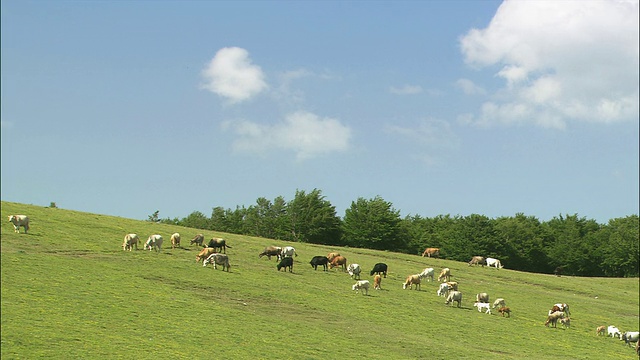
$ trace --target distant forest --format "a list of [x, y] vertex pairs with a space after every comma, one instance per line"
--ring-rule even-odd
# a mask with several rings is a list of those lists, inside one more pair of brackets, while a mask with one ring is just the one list
[[159, 219], [159, 210], [149, 216], [149, 221], [159, 222], [195, 228], [297, 242], [375, 249], [421, 255], [426, 247], [441, 248], [440, 258], [467, 262], [476, 255], [500, 259], [505, 268], [536, 273], [552, 273], [560, 267], [564, 275], [610, 277], [639, 277], [640, 223], [638, 215], [612, 219], [604, 225], [577, 215], [560, 215], [546, 222], [539, 221], [536, 217], [518, 213], [511, 217], [491, 218], [476, 214], [465, 216], [440, 215], [432, 218], [410, 215], [402, 218], [398, 210], [379, 196], [372, 199], [357, 198], [346, 211], [343, 218], [337, 215], [335, 208], [317, 188], [310, 192], [297, 190], [294, 199], [288, 202], [280, 195], [272, 201], [258, 197], [255, 205], [238, 207], [234, 210], [214, 207], [210, 216], [196, 211], [181, 219]]

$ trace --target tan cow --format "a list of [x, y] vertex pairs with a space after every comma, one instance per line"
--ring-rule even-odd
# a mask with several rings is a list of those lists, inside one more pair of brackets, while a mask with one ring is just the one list
[[374, 289], [377, 290], [381, 290], [381, 276], [378, 274], [377, 273], [374, 277]]
[[214, 248], [203, 248], [196, 257], [196, 262], [200, 262], [201, 261], [208, 258], [210, 255], [216, 252]]
[[422, 257], [424, 257], [426, 256], [430, 258], [433, 257], [439, 257], [440, 251], [440, 249], [438, 248], [426, 248], [422, 255]]
[[330, 262], [336, 257], [339, 256], [341, 256], [340, 253], [336, 252], [331, 252], [329, 253], [328, 253], [327, 257]]
[[179, 233], [175, 233], [173, 234], [172, 234], [171, 238], [170, 238], [172, 246], [172, 249], [178, 247], [180, 247], [180, 242], [181, 238]]
[[137, 234], [132, 233], [130, 234], [125, 235], [123, 245], [123, 251], [127, 250], [132, 251], [132, 249], [135, 245], [135, 249], [138, 250], [138, 244], [140, 240]]
[[346, 272], [347, 264], [347, 260], [345, 257], [341, 256], [338, 256], [333, 258], [330, 263], [330, 268], [332, 269], [335, 267], [341, 266], [344, 272], [345, 270]]
[[204, 239], [205, 239], [203, 234], [198, 234], [190, 241], [190, 245], [191, 245], [195, 244], [199, 246], [203, 246]]
[[8, 216], [8, 220], [12, 223], [14, 227], [14, 231], [17, 233], [20, 233], [20, 227], [24, 227], [24, 233], [26, 234], [29, 229], [29, 220], [28, 216], [24, 215], [12, 215]]
[[446, 268], [442, 269], [438, 277], [437, 281], [440, 281], [444, 279], [446, 282], [450, 281], [451, 273], [450, 275], [450, 270], [449, 268]]
[[416, 275], [410, 275], [408, 276], [403, 284], [403, 289], [407, 289], [406, 288], [408, 285], [411, 290], [413, 285], [416, 285], [415, 289], [418, 290], [420, 289], [421, 279], [420, 275], [418, 274], [414, 274]]

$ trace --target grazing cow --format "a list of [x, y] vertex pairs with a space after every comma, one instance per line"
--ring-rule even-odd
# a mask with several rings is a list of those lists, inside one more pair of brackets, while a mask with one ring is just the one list
[[458, 291], [451, 291], [448, 295], [446, 300], [445, 303], [447, 305], [453, 302], [457, 302], [457, 307], [461, 308], [462, 294], [462, 293]]
[[281, 257], [293, 257], [295, 254], [296, 258], [298, 256], [294, 247], [290, 246], [285, 246], [287, 247], [282, 248], [281, 255]]
[[506, 317], [510, 317], [510, 312], [511, 312], [509, 307], [503, 307], [505, 306], [498, 308], [498, 312], [502, 314], [503, 317], [505, 317], [505, 314], [509, 315]]
[[388, 266], [384, 263], [376, 263], [373, 268], [370, 272], [370, 276], [372, 276], [375, 274], [383, 274], [384, 278], [386, 279]]
[[420, 285], [421, 281], [420, 277], [417, 273], [416, 275], [412, 275], [408, 276], [403, 284], [403, 289], [407, 289], [406, 288], [408, 285], [411, 290], [414, 284], [416, 285], [415, 289], [418, 290], [420, 289]]
[[443, 269], [442, 269], [439, 275], [437, 280], [440, 282], [441, 280], [450, 281], [451, 273], [450, 275], [450, 270], [449, 268], [445, 268]]
[[485, 258], [482, 256], [473, 256], [471, 260], [470, 260], [468, 264], [469, 266], [474, 265], [480, 265], [483, 267], [485, 266], [486, 262]]
[[441, 283], [439, 288], [437, 291], [437, 295], [440, 296], [447, 297], [449, 293], [449, 287], [448, 283]]
[[352, 263], [347, 267], [347, 271], [352, 278], [356, 279], [360, 279], [361, 268], [359, 264]]
[[180, 247], [180, 242], [181, 238], [179, 233], [174, 233], [173, 235], [172, 233], [170, 240], [171, 240], [172, 248]]
[[621, 331], [616, 327], [612, 325], [609, 325], [607, 329], [607, 336], [611, 336], [612, 338], [617, 337], [621, 339]]
[[568, 304], [562, 303], [556, 303], [552, 309], [556, 309], [553, 311], [560, 311], [564, 312], [567, 316], [571, 315], [570, 313]]
[[449, 286], [449, 290], [459, 291], [458, 290], [458, 282], [447, 282], [445, 283]]
[[334, 267], [338, 267], [341, 266], [344, 272], [345, 270], [346, 272], [347, 264], [347, 260], [345, 257], [341, 256], [336, 256], [338, 257], [334, 257], [333, 260], [330, 260], [330, 268], [333, 269]]
[[292, 257], [283, 257], [279, 264], [277, 266], [278, 271], [280, 271], [283, 267], [285, 272], [286, 272], [288, 266], [289, 270], [289, 272], [292, 272], [294, 262]]
[[556, 311], [549, 315], [548, 316], [547, 320], [546, 320], [544, 325], [548, 327], [549, 327], [550, 323], [555, 329], [557, 326], [557, 321], [562, 318], [564, 317], [564, 313], [560, 311]]
[[224, 254], [216, 253], [214, 253], [210, 255], [203, 261], [203, 267], [207, 267], [205, 266], [210, 263], [213, 264], [214, 269], [218, 269], [216, 265], [222, 265], [222, 270], [224, 271], [226, 266], [227, 272], [231, 271], [230, 270], [230, 267], [228, 255]]
[[329, 254], [328, 252], [327, 258], [328, 258], [330, 262], [336, 257], [341, 256], [340, 253], [336, 252], [330, 252]]
[[276, 256], [279, 261], [282, 249], [281, 247], [273, 246], [269, 246], [264, 248], [263, 252], [259, 253], [259, 258], [266, 256], [268, 257], [268, 260], [270, 260], [271, 256]]
[[195, 244], [199, 246], [203, 246], [204, 239], [205, 239], [203, 234], [198, 234], [190, 241], [190, 245], [191, 245]]
[[506, 306], [505, 301], [503, 298], [499, 298], [495, 300], [493, 304], [493, 308], [500, 307], [504, 307]]
[[381, 276], [378, 274], [377, 273], [374, 277], [374, 289], [377, 290], [381, 290]]
[[434, 280], [434, 269], [432, 268], [425, 268], [420, 274], [421, 278], [427, 278], [427, 281], [429, 281], [433, 282]]
[[478, 312], [482, 312], [483, 309], [486, 309], [485, 313], [490, 314], [491, 314], [490, 305], [490, 303], [486, 302], [475, 302], [473, 306], [478, 308]]
[[430, 258], [433, 257], [439, 257], [440, 251], [440, 249], [438, 248], [426, 248], [421, 256], [424, 257], [426, 256]]
[[137, 234], [132, 233], [130, 234], [125, 235], [123, 245], [123, 251], [127, 250], [132, 251], [132, 249], [135, 245], [135, 249], [138, 250], [138, 244], [140, 240]]
[[479, 302], [485, 303], [489, 303], [489, 295], [486, 293], [480, 293], [476, 295], [476, 301]]
[[227, 245], [225, 240], [221, 238], [212, 238], [209, 242], [207, 246], [209, 248], [219, 249], [223, 251], [223, 253], [226, 253], [226, 248], [231, 248], [231, 246]]
[[356, 291], [356, 295], [357, 294], [359, 290], [364, 290], [363, 295], [368, 295], [368, 291], [369, 285], [370, 284], [368, 280], [358, 280], [353, 286], [352, 284], [352, 289]]
[[486, 258], [486, 265], [489, 267], [496, 267], [494, 268], [499, 269], [503, 268], [503, 266], [500, 261], [500, 260], [493, 258]]
[[637, 342], [640, 338], [640, 332], [636, 331], [632, 332], [628, 331], [621, 335], [621, 340], [625, 341], [626, 344], [630, 346], [635, 342]]
[[328, 269], [328, 258], [325, 256], [314, 256], [310, 262], [311, 266], [316, 270], [319, 265], [323, 265], [323, 271], [327, 271]]
[[211, 248], [203, 248], [196, 257], [196, 262], [198, 262], [207, 258], [212, 254], [216, 252], [215, 249]]
[[8, 216], [8, 220], [12, 223], [14, 227], [14, 231], [17, 233], [20, 233], [20, 227], [24, 227], [24, 233], [26, 234], [29, 229], [29, 220], [28, 216], [24, 215], [12, 215]]
[[604, 325], [602, 326], [597, 327], [596, 332], [597, 335], [605, 335], [605, 334], [607, 327]]
[[150, 236], [147, 241], [144, 245], [144, 250], [152, 250], [160, 251], [163, 241], [163, 237], [160, 235], [156, 234]]
[[570, 326], [570, 317], [564, 317], [559, 319], [560, 322], [565, 328], [569, 328]]

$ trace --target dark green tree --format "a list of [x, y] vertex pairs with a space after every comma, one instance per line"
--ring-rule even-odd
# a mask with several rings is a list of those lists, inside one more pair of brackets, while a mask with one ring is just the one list
[[603, 227], [599, 235], [601, 239], [601, 248], [602, 258], [601, 267], [603, 275], [607, 276], [624, 277], [638, 277], [640, 274], [639, 264], [640, 254], [640, 223], [638, 215], [633, 215], [623, 218], [619, 218], [610, 220], [607, 226]]
[[334, 245], [339, 244], [341, 232], [341, 220], [336, 214], [335, 207], [322, 195], [320, 190], [316, 189], [307, 194], [305, 191], [297, 190], [295, 198], [288, 203], [286, 210], [289, 224], [288, 229], [292, 241]]
[[199, 229], [205, 229], [210, 230], [209, 218], [199, 211], [195, 211], [185, 218], [181, 220], [181, 225], [187, 227]]
[[391, 250], [400, 252], [407, 251], [407, 247], [409, 236], [407, 227], [402, 225], [402, 221], [398, 211], [393, 208], [391, 203], [387, 202], [377, 195], [374, 199], [367, 200], [363, 198], [358, 198], [345, 213], [343, 224], [344, 244], [354, 247], [367, 248], [382, 250]]

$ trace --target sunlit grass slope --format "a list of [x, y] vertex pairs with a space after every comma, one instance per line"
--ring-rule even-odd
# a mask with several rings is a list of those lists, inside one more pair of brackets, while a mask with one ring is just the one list
[[[635, 352], [620, 341], [595, 335], [596, 326], [614, 324], [624, 331], [639, 329], [639, 279], [581, 278], [532, 274], [503, 269], [471, 267], [464, 263], [389, 252], [302, 244], [214, 232], [60, 209], [2, 202], [1, 248], [2, 288], [1, 358], [5, 359], [57, 358], [61, 359], [120, 358], [132, 359], [205, 358], [234, 359], [328, 359], [351, 358], [376, 359], [453, 359], [487, 357], [494, 359], [635, 359]], [[369, 271], [377, 261], [387, 263], [390, 271], [380, 291], [370, 291], [369, 296], [356, 295], [350, 288], [354, 281], [342, 271], [313, 271], [308, 260], [337, 249], [352, 263], [359, 263], [366, 272], [362, 278], [371, 280]], [[444, 306], [444, 299], [436, 296], [437, 283], [424, 283], [420, 291], [401, 289], [404, 276], [422, 271], [426, 267], [449, 267], [464, 296], [462, 308]], [[224, 237], [230, 246], [231, 272], [204, 268], [195, 262], [196, 246], [189, 246], [189, 240], [200, 231], [207, 237]], [[276, 260], [258, 259], [258, 253], [267, 245], [294, 245], [298, 253], [292, 273], [276, 272]], [[164, 249], [159, 253], [144, 251], [123, 252], [121, 245], [125, 233], [138, 233], [143, 240], [155, 232], [165, 237]], [[477, 292], [488, 292], [492, 300], [502, 296], [512, 310], [512, 318], [480, 313], [472, 306]], [[548, 309], [556, 302], [570, 303], [572, 313], [571, 329], [548, 328], [543, 325]], [[32, 219], [29, 234], [16, 234], [6, 217], [11, 214], [26, 214]], [[182, 249], [171, 249], [168, 237], [175, 231], [182, 235]]]

